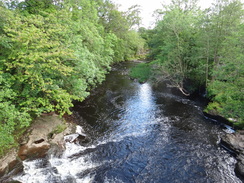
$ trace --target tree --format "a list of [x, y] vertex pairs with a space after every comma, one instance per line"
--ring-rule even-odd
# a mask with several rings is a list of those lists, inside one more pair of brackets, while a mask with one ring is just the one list
[[24, 13], [35, 14], [41, 14], [43, 12], [50, 12], [55, 11], [55, 6], [53, 0], [25, 0], [25, 1], [18, 3], [17, 4], [17, 8], [22, 11], [26, 12]]
[[[242, 128], [244, 127], [243, 123], [244, 119], [243, 112], [243, 102], [244, 98], [243, 91], [244, 86], [243, 84], [244, 72], [244, 68], [242, 63], [244, 58], [243, 50], [244, 46], [244, 26], [242, 20], [244, 13], [242, 4], [238, 1], [234, 1], [225, 5], [219, 13], [221, 18], [221, 29], [220, 28], [217, 30], [222, 30], [220, 36], [223, 36], [219, 43], [218, 54], [218, 60], [214, 59], [214, 65], [212, 73], [212, 79], [209, 83], [209, 96], [212, 97], [212, 101], [209, 105], [207, 109], [223, 116], [227, 118], [232, 118], [239, 122], [239, 124]], [[216, 54], [216, 47], [214, 47], [215, 52]]]
[[214, 6], [202, 12], [195, 5], [195, 1], [191, 2], [187, 0], [172, 1], [171, 6], [166, 6], [164, 11], [160, 13], [162, 17], [158, 22], [156, 27], [152, 31], [154, 34], [149, 41], [149, 45], [152, 49], [151, 53], [151, 57], [157, 60], [161, 67], [161, 74], [170, 80], [172, 86], [177, 87], [184, 93], [187, 94], [184, 87], [185, 81], [191, 81], [190, 87], [194, 90], [198, 87], [204, 84], [206, 88], [211, 101], [206, 110], [213, 113], [227, 118], [231, 118], [238, 122], [238, 126], [244, 127], [243, 122], [243, 60], [243, 19], [244, 15], [243, 8], [243, 4], [238, 0], [218, 0]]
[[190, 1], [174, 1], [171, 5], [167, 7], [165, 11], [160, 13], [163, 15], [163, 20], [159, 21], [155, 29], [156, 33], [155, 38], [153, 38], [156, 49], [156, 59], [160, 62], [163, 69], [163, 73], [167, 79], [169, 79], [172, 87], [176, 87], [180, 89], [183, 94], [189, 95], [184, 86], [184, 82], [188, 79], [192, 80], [197, 81], [195, 76], [199, 66], [198, 61], [194, 56], [195, 50], [195, 37], [197, 29], [196, 26], [198, 19], [198, 9], [195, 5], [195, 1], [193, 1], [191, 5]]
[[98, 9], [99, 21], [103, 26], [106, 33], [113, 33], [117, 38], [117, 39], [114, 43], [114, 60], [119, 61], [125, 60], [129, 60], [131, 59], [141, 51], [138, 50], [141, 50], [145, 43], [143, 39], [139, 36], [137, 32], [135, 32], [132, 28], [140, 23], [140, 19], [139, 15], [140, 11], [138, 6], [136, 5], [129, 8], [128, 11], [124, 12], [120, 12], [117, 5], [108, 0], [104, 0], [103, 2], [102, 0], [97, 2], [99, 6]]
[[240, 23], [243, 12], [241, 2], [238, 0], [234, 0], [230, 1], [226, 0], [218, 0], [209, 13], [210, 13], [209, 17], [210, 19], [206, 25], [205, 25], [207, 30], [208, 30], [207, 34], [209, 34], [210, 38], [210, 44], [211, 50], [210, 55], [213, 59], [213, 67], [217, 67], [219, 65], [221, 48], [222, 48], [222, 44], [225, 40], [227, 38], [225, 37], [230, 35], [236, 28]]
[[129, 24], [129, 27], [130, 29], [134, 27], [135, 26], [139, 27], [141, 23], [140, 11], [141, 13], [140, 6], [138, 5], [134, 5], [130, 7], [125, 13], [126, 18]]

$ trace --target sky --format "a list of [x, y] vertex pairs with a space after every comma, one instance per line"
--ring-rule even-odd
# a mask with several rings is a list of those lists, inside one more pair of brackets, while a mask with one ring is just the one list
[[[142, 26], [147, 28], [152, 27], [155, 20], [155, 19], [152, 15], [155, 10], [158, 9], [162, 8], [162, 3], [168, 3], [171, 1], [169, 0], [112, 0], [114, 3], [119, 4], [121, 5], [120, 10], [124, 11], [126, 10], [133, 5], [140, 5], [141, 7]], [[214, 0], [199, 0], [200, 5], [202, 8], [206, 8], [210, 6], [213, 1]]]

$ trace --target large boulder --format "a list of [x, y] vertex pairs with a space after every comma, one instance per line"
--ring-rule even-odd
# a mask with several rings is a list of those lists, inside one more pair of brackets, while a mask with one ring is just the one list
[[21, 160], [25, 160], [27, 158], [36, 158], [44, 156], [50, 147], [49, 138], [50, 138], [50, 134], [52, 134], [58, 126], [64, 124], [63, 120], [56, 115], [51, 115], [53, 116], [43, 116], [36, 119], [31, 126], [29, 130], [30, 133], [28, 134], [27, 139], [20, 143], [21, 144], [19, 149], [18, 156], [19, 156]]
[[[56, 149], [65, 149], [65, 142], [76, 143], [82, 143], [87, 141], [86, 135], [82, 127], [77, 125], [73, 123], [65, 123], [64, 119], [63, 119], [58, 116], [54, 114], [55, 115], [45, 115], [38, 118], [33, 122], [31, 126], [22, 137], [19, 141], [19, 149], [13, 149], [13, 151], [8, 153], [4, 158], [0, 159], [1, 163], [0, 164], [0, 176], [5, 175], [13, 169], [18, 163], [22, 165], [22, 161], [26, 159], [39, 158], [43, 157], [47, 155], [49, 150]], [[56, 147], [51, 149], [50, 147]]]
[[244, 130], [231, 134], [225, 134], [221, 139], [221, 144], [232, 152], [236, 156], [237, 162], [235, 171], [238, 176], [241, 176], [241, 178], [244, 178]]
[[227, 146], [229, 146], [227, 147], [233, 150], [238, 154], [240, 154], [244, 152], [244, 131], [238, 131], [238, 132], [230, 134], [228, 134], [228, 133], [223, 136], [222, 137], [221, 139], [223, 144]]
[[[0, 164], [0, 176], [1, 176], [11, 171], [16, 164], [20, 163], [27, 158], [37, 158], [45, 156], [50, 148], [51, 144], [56, 144], [59, 146], [63, 147], [64, 141], [63, 139], [64, 135], [71, 133], [70, 126], [75, 129], [75, 125], [69, 124], [67, 125], [62, 118], [57, 115], [53, 114], [51, 115], [45, 115], [38, 118], [34, 121], [31, 126], [26, 132], [19, 140], [19, 148], [13, 149], [4, 157], [0, 159], [1, 163]], [[62, 131], [60, 131], [60, 127], [62, 127]]]
[[21, 161], [17, 158], [17, 151], [18, 150], [14, 149], [12, 151], [8, 153], [8, 155], [0, 159], [0, 177], [4, 175], [6, 173], [12, 170], [13, 167], [19, 162]]

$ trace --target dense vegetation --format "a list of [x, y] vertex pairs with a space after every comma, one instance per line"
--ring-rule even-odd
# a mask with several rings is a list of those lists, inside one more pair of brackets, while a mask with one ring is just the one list
[[138, 24], [141, 20], [138, 16], [139, 10], [137, 6], [133, 6], [126, 12], [120, 12], [116, 5], [107, 0], [41, 0], [7, 1], [1, 0], [0, 3], [0, 113], [0, 155], [8, 148], [15, 145], [16, 137], [24, 129], [29, 126], [33, 118], [43, 113], [55, 111], [62, 115], [65, 113], [70, 113], [70, 108], [73, 100], [77, 100], [82, 101], [89, 95], [89, 91], [104, 80], [106, 74], [109, 70], [112, 63], [131, 59], [135, 56], [143, 49], [144, 41], [132, 27]]
[[211, 101], [206, 110], [216, 115], [220, 115], [235, 122], [236, 125], [244, 128], [244, 63], [244, 14], [243, 5], [240, 0], [217, 0], [210, 8], [203, 11], [198, 8], [196, 0], [174, 0], [171, 4], [158, 11], [158, 20], [154, 29], [150, 30], [141, 29], [140, 31], [143, 37], [147, 38], [149, 47], [151, 49], [150, 58], [156, 60], [158, 69], [161, 70], [160, 74], [166, 79], [170, 81], [172, 87], [178, 87], [186, 96], [202, 87], [207, 88], [207, 96]]

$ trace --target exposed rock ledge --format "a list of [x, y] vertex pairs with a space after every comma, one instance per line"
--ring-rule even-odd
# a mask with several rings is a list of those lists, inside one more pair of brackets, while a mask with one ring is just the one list
[[239, 131], [232, 134], [225, 134], [221, 139], [221, 145], [228, 149], [229, 150], [236, 156], [237, 162], [236, 166], [235, 171], [238, 177], [239, 176], [243, 181], [244, 179], [244, 130], [240, 131]]
[[58, 116], [54, 114], [50, 116], [42, 116], [36, 119], [26, 133], [22, 138], [20, 144], [19, 149], [14, 149], [1, 159], [0, 160], [1, 164], [0, 165], [0, 177], [5, 174], [12, 170], [12, 168], [18, 164], [22, 164], [20, 163], [27, 158], [36, 158], [45, 156], [48, 150], [53, 143], [61, 147], [64, 147], [64, 142], [63, 138], [65, 135], [73, 133], [75, 130], [76, 125], [70, 123], [66, 123], [63, 119]]

